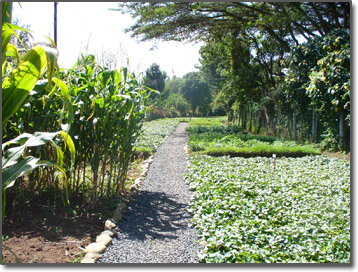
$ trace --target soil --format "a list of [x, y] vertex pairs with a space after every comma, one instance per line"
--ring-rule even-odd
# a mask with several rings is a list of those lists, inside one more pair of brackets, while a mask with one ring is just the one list
[[[86, 209], [89, 204], [83, 196], [76, 199], [70, 199], [71, 207], [83, 207], [76, 210], [79, 212], [75, 215], [62, 205], [57, 207], [48, 204], [46, 196], [42, 195], [20, 206], [18, 204], [11, 214], [6, 214], [4, 223], [2, 225], [2, 255], [4, 264], [13, 263], [73, 263], [80, 262], [84, 256], [83, 250], [86, 246], [95, 241], [96, 237], [104, 230], [104, 223], [106, 219], [112, 216], [116, 204], [121, 199], [106, 199], [93, 210]], [[140, 175], [140, 171], [136, 169], [131, 169], [128, 177], [133, 180]]]
[[330, 157], [335, 157], [340, 159], [344, 159], [345, 160], [350, 161], [350, 153], [334, 152], [325, 152], [322, 154]]
[[65, 211], [58, 209], [52, 210], [48, 207], [31, 205], [28, 203], [20, 212], [13, 214], [4, 221], [2, 233], [5, 237], [6, 241], [2, 242], [2, 254], [4, 259], [3, 263], [63, 263], [76, 261], [76, 256], [79, 260], [82, 254], [82, 249], [88, 245], [103, 229], [103, 224], [95, 214], [90, 214], [70, 217]]

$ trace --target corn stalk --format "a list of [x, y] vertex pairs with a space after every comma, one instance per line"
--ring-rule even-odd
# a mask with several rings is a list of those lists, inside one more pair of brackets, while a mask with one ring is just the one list
[[[59, 147], [58, 136], [60, 136], [70, 151], [72, 161], [74, 160], [75, 152], [74, 145], [71, 138], [68, 133], [62, 130], [53, 133], [49, 132], [36, 132], [32, 134], [24, 132], [19, 135], [8, 133], [9, 121], [18, 113], [21, 108], [24, 112], [24, 106], [30, 99], [38, 82], [47, 74], [47, 82], [41, 86], [52, 93], [56, 93], [62, 98], [64, 106], [63, 110], [69, 123], [73, 117], [72, 108], [67, 87], [62, 81], [53, 77], [57, 64], [57, 50], [49, 47], [36, 46], [30, 50], [21, 58], [18, 53], [17, 47], [9, 43], [12, 35], [18, 37], [15, 30], [22, 31], [28, 31], [10, 23], [11, 21], [11, 3], [2, 3], [3, 16], [2, 27], [2, 116], [3, 138], [7, 140], [2, 146], [3, 157], [2, 162], [2, 194], [3, 198], [2, 209], [2, 218], [4, 219], [5, 206], [6, 202], [6, 189], [13, 187], [18, 179], [28, 173], [40, 167], [55, 167], [63, 176], [67, 188], [67, 176], [63, 165], [64, 159], [63, 150]], [[53, 151], [55, 159], [54, 161], [42, 160], [38, 157], [29, 155], [33, 149], [37, 149], [46, 145], [50, 145]], [[16, 67], [12, 67], [11, 63], [8, 59], [16, 58], [18, 63]], [[4, 11], [6, 16], [4, 20]]]

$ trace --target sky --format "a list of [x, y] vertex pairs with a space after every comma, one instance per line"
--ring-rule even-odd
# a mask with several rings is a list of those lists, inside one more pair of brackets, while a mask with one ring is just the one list
[[[123, 14], [118, 11], [110, 11], [109, 8], [117, 8], [117, 3], [113, 2], [59, 2], [57, 8], [57, 46], [59, 53], [58, 62], [60, 67], [67, 68], [71, 68], [76, 63], [77, 59], [81, 52], [101, 56], [105, 52], [115, 55], [119, 66], [126, 66], [129, 57], [129, 69], [137, 74], [144, 72], [153, 63], [157, 63], [160, 67], [160, 69], [166, 71], [167, 76], [171, 77], [175, 76], [180, 77], [189, 72], [196, 71], [195, 65], [199, 64], [199, 49], [202, 44], [185, 43], [175, 42], [159, 42], [155, 48], [155, 41], [143, 42], [139, 42], [137, 38], [130, 38], [130, 33], [125, 33], [124, 29], [129, 27], [136, 21], [127, 14]], [[37, 41], [46, 41], [43, 35], [47, 35], [53, 39], [54, 35], [54, 2], [21, 2], [21, 6], [17, 3], [13, 3], [13, 18], [18, 18], [21, 25], [30, 25], [30, 29], [36, 33], [34, 36]]]

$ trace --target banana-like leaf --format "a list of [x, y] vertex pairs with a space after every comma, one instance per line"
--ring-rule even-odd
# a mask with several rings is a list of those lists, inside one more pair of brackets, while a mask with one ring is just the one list
[[22, 106], [29, 94], [35, 86], [37, 81], [43, 74], [47, 66], [47, 59], [45, 50], [41, 46], [36, 46], [27, 53], [22, 61], [17, 68], [13, 70], [9, 77], [5, 78], [2, 85], [2, 127], [4, 127], [10, 117]]
[[15, 31], [16, 30], [21, 31], [32, 32], [32, 31], [24, 29], [15, 25], [8, 23], [3, 23], [2, 26], [2, 57], [3, 55], [2, 63], [3, 65], [6, 60], [7, 59], [3, 57], [7, 54], [6, 53], [7, 46], [10, 40], [12, 35], [14, 35], [20, 42], [27, 52], [27, 49], [25, 45], [19, 37]]
[[11, 21], [12, 7], [12, 3], [10, 2], [2, 2], [2, 24], [6, 23], [4, 22], [9, 22]]
[[66, 196], [66, 201], [69, 205], [68, 188], [68, 181], [66, 173], [62, 165], [57, 164], [46, 161], [39, 161], [39, 159], [31, 156], [28, 156], [19, 162], [15, 164], [8, 168], [2, 170], [2, 199], [3, 197], [2, 206], [2, 220], [4, 220], [5, 205], [6, 203], [5, 198], [6, 200], [6, 189], [12, 187], [15, 183], [16, 179], [22, 176], [28, 172], [32, 171], [37, 168], [42, 166], [51, 167], [56, 167], [60, 171], [63, 176], [65, 180]]
[[[75, 160], [75, 146], [70, 136], [65, 131], [61, 131], [52, 133], [41, 132], [37, 132], [32, 135], [27, 133], [25, 133], [2, 145], [2, 149], [11, 144], [21, 144], [21, 146], [11, 148], [6, 151], [2, 159], [2, 173], [3, 215], [4, 217], [4, 208], [5, 190], [14, 185], [16, 179], [22, 176], [26, 173], [35, 169], [40, 166], [55, 167], [61, 172], [65, 180], [67, 203], [69, 203], [68, 188], [68, 181], [65, 170], [63, 167], [63, 151], [57, 146], [53, 140], [58, 135], [62, 137], [66, 144], [71, 154], [71, 166], [72, 168]], [[56, 148], [57, 159], [57, 163], [45, 161], [38, 162], [40, 159], [29, 156], [21, 160], [20, 160], [25, 150], [25, 148], [33, 146], [40, 146], [49, 143]]]
[[15, 164], [8, 168], [2, 170], [2, 185], [3, 190], [13, 186], [15, 182], [16, 179], [22, 176], [27, 172], [31, 171], [40, 166], [36, 163], [40, 160], [37, 158], [35, 158], [31, 156], [29, 156], [19, 162], [19, 163]]
[[57, 145], [53, 141], [56, 136], [61, 136], [65, 142], [71, 154], [71, 164], [73, 164], [75, 159], [75, 147], [73, 142], [70, 136], [66, 132], [62, 131], [50, 133], [46, 132], [35, 132], [32, 136], [32, 134], [25, 133], [8, 142], [7, 142], [2, 145], [2, 149], [11, 144], [21, 144], [21, 146], [13, 147], [8, 149], [4, 154], [2, 160], [2, 168], [4, 169], [16, 164], [23, 154], [25, 150], [25, 148], [29, 147], [40, 146], [49, 143], [56, 148], [58, 164], [62, 166], [63, 162], [63, 153]]
[[29, 156], [24, 159], [20, 162], [16, 164], [9, 168], [5, 169], [3, 167], [2, 174], [2, 221], [4, 221], [5, 210], [6, 200], [6, 189], [13, 186], [17, 178], [18, 178], [25, 174], [25, 173], [33, 170], [39, 166], [37, 163], [40, 159]]

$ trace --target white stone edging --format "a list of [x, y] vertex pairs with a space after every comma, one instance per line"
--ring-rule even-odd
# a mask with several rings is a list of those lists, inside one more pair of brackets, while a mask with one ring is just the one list
[[[105, 222], [104, 229], [96, 239], [96, 242], [90, 244], [85, 248], [83, 252], [87, 254], [84, 257], [81, 261], [81, 263], [96, 263], [102, 256], [101, 254], [105, 251], [107, 247], [111, 245], [113, 238], [118, 236], [118, 235], [115, 229], [122, 218], [126, 208], [127, 204], [123, 202], [119, 203], [114, 211], [112, 218], [108, 218]], [[153, 155], [147, 159], [143, 165], [143, 170], [140, 176], [133, 183], [130, 188], [130, 195], [132, 199], [137, 196], [140, 186], [142, 182], [145, 178], [148, 172], [149, 167], [153, 160]]]

